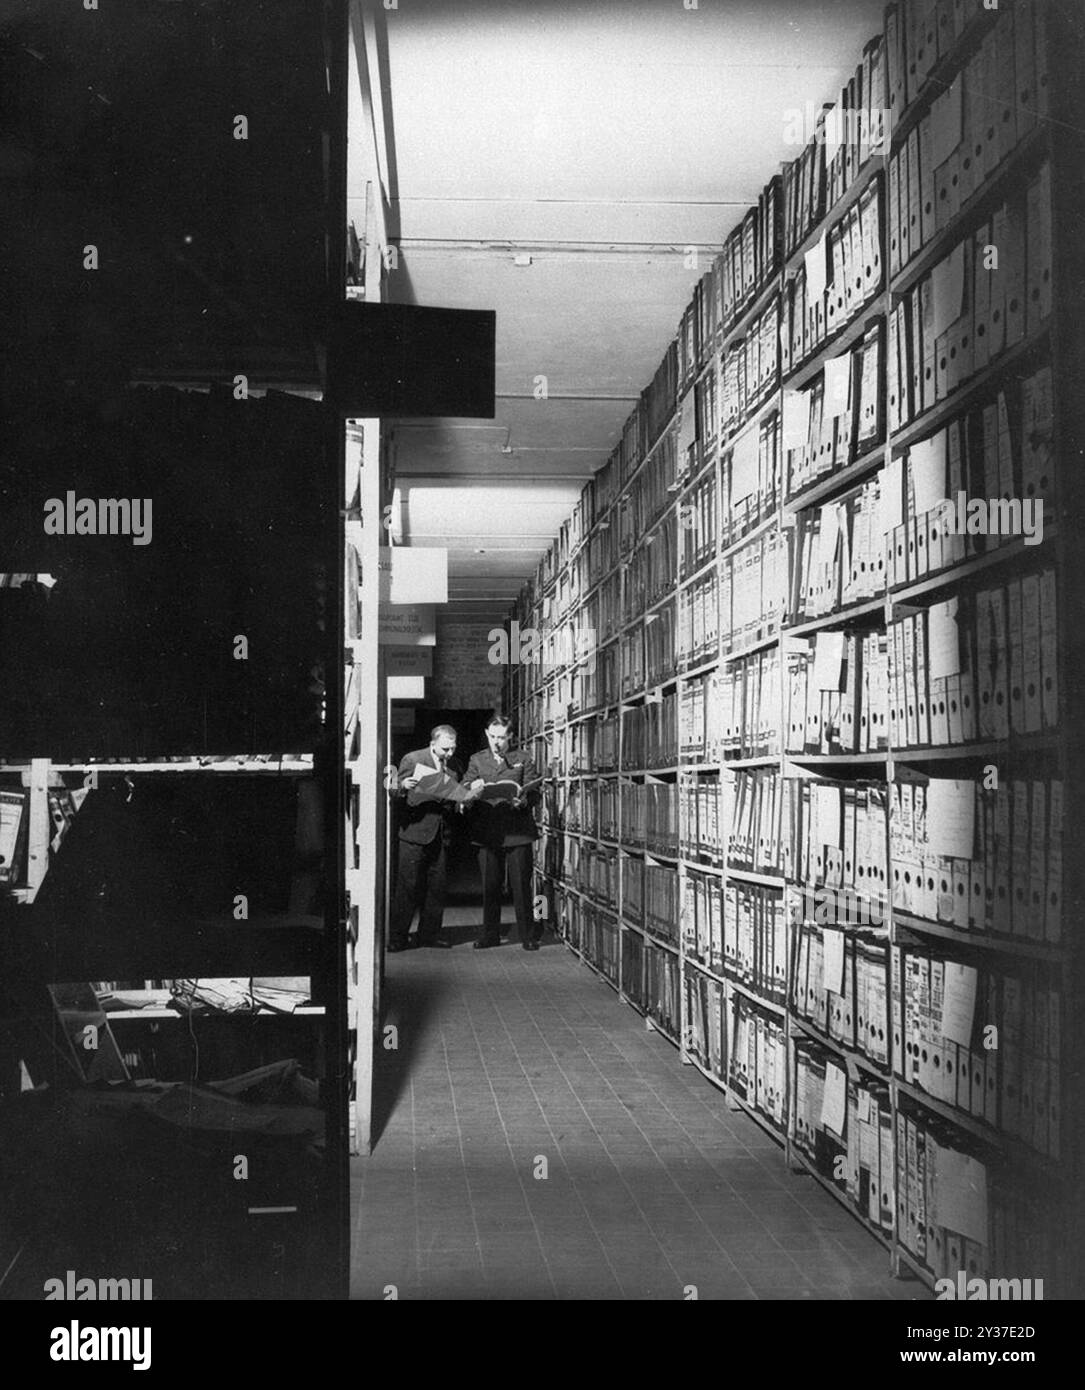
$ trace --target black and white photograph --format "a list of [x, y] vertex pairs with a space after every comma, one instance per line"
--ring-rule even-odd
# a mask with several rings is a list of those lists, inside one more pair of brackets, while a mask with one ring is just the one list
[[[1046, 1309], [1085, 1292], [1085, 791], [1085, 547], [1085, 394], [1085, 5], [1069, 0], [0, 0], [0, 1044], [0, 1302], [53, 1304], [22, 1336], [31, 1367], [97, 1362], [145, 1371], [194, 1352], [167, 1305], [224, 1305], [223, 1328], [254, 1330], [238, 1369], [276, 1369], [276, 1304], [701, 1302], [878, 1304], [833, 1325], [883, 1328], [865, 1365], [1044, 1363]], [[742, 1309], [766, 1368], [802, 1348], [770, 1349], [792, 1312]]]

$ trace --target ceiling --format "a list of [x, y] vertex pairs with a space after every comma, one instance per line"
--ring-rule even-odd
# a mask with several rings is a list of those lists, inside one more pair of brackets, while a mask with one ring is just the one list
[[[402, 420], [394, 425], [393, 443], [404, 543], [449, 548], [449, 615], [499, 618], [531, 574], [590, 476], [607, 460], [630, 410], [664, 354], [695, 283], [770, 175], [798, 151], [784, 142], [787, 110], [835, 98], [882, 20], [883, 0], [702, 0], [694, 9], [677, 0], [555, 0], [552, 4], [510, 0], [402, 0], [396, 9], [373, 5], [386, 158], [388, 240], [399, 249], [387, 296], [395, 302], [497, 310], [496, 419]], [[364, 226], [364, 162], [351, 158], [350, 212]], [[352, 153], [359, 147], [363, 111], [357, 99], [351, 123]]]

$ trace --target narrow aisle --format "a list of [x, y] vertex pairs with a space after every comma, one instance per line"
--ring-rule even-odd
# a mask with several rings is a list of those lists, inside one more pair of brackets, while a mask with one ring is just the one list
[[352, 1297], [404, 1299], [681, 1299], [692, 1284], [702, 1299], [928, 1298], [919, 1282], [893, 1280], [885, 1253], [812, 1179], [787, 1174], [780, 1148], [747, 1117], [727, 1111], [722, 1096], [692, 1069], [681, 1066], [677, 1051], [548, 933], [541, 951], [527, 954], [514, 943], [481, 953], [468, 945], [478, 913], [461, 907], [446, 914], [457, 949], [414, 951], [389, 959], [386, 1023], [398, 1028], [398, 1050], [378, 1052], [378, 1118], [384, 1128], [371, 1159], [352, 1159]]

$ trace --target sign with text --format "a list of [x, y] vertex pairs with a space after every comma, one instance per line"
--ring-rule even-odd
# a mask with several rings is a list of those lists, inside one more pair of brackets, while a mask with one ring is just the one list
[[434, 646], [436, 641], [434, 605], [416, 605], [412, 606], [389, 606], [380, 608], [378, 616], [380, 645], [413, 647], [420, 646]]
[[433, 674], [433, 647], [402, 647], [390, 648], [385, 654], [385, 672], [388, 677], [426, 677]]
[[434, 656], [434, 704], [440, 709], [492, 709], [501, 705], [506, 667], [490, 662], [489, 655], [492, 644], [488, 635], [495, 625], [491, 622], [442, 622]]

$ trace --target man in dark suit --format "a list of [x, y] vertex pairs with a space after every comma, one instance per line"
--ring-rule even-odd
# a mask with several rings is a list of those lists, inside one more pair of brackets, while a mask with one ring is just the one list
[[[408, 950], [410, 928], [416, 908], [420, 910], [417, 946], [449, 949], [453, 943], [442, 930], [447, 874], [447, 848], [451, 833], [451, 818], [459, 806], [472, 799], [470, 792], [460, 786], [459, 765], [453, 761], [458, 736], [449, 725], [440, 725], [432, 729], [430, 747], [405, 754], [399, 766], [396, 787], [400, 800], [399, 859], [389, 932], [388, 952]], [[414, 790], [436, 773], [444, 774], [446, 799], [425, 799]], [[449, 787], [447, 778], [457, 785]]]
[[488, 801], [484, 794], [469, 808], [471, 841], [478, 846], [483, 888], [483, 930], [474, 947], [481, 949], [500, 945], [501, 898], [507, 868], [522, 948], [537, 951], [543, 924], [534, 920], [532, 892], [533, 841], [539, 836], [531, 809], [540, 799], [538, 776], [530, 756], [525, 751], [510, 749], [511, 719], [495, 711], [486, 728], [488, 748], [471, 756], [465, 780], [470, 784], [512, 781], [522, 789], [508, 800]]

